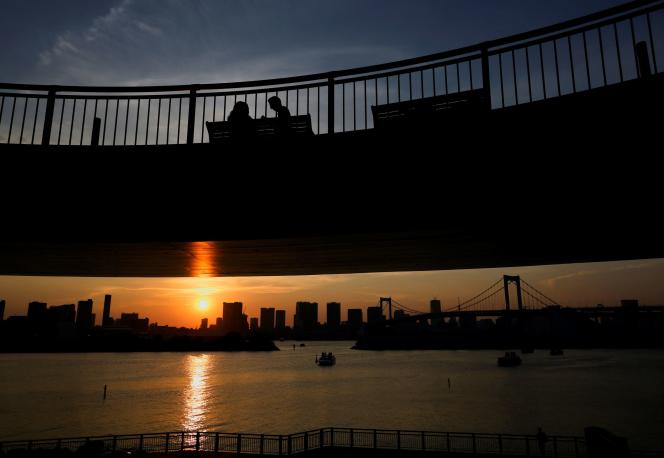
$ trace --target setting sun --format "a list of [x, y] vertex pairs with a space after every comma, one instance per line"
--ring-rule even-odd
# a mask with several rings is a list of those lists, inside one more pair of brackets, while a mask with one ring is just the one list
[[199, 300], [197, 305], [198, 309], [202, 311], [207, 310], [207, 309], [209, 306], [209, 304], [207, 300], [206, 299], [202, 299], [200, 300]]

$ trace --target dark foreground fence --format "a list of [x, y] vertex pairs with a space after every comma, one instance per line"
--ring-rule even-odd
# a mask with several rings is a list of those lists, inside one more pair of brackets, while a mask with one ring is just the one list
[[[664, 59], [664, 0], [636, 0], [626, 4], [555, 25], [491, 41], [431, 55], [379, 65], [295, 77], [232, 83], [142, 87], [94, 87], [0, 84], [0, 143], [59, 145], [148, 145], [204, 143], [208, 141], [205, 121], [226, 120], [236, 101], [246, 101], [253, 117], [275, 117], [267, 102], [271, 96], [279, 96], [293, 115], [310, 114], [314, 133], [325, 134], [369, 129], [374, 127], [371, 106], [375, 106], [476, 90], [484, 91], [488, 109], [498, 109], [581, 92], [659, 73]], [[102, 120], [95, 133], [94, 118]]]
[[[30, 452], [61, 451], [87, 451], [99, 454], [130, 453], [169, 453], [202, 452], [254, 455], [293, 455], [324, 449], [365, 449], [471, 454], [490, 454], [508, 456], [542, 456], [536, 436], [528, 435], [469, 433], [342, 428], [330, 427], [286, 435], [209, 432], [173, 432], [145, 434], [102, 436], [60, 439], [11, 441], [0, 443], [0, 453], [8, 456]], [[584, 438], [571, 436], [551, 436], [545, 445], [544, 455], [551, 457], [589, 457]], [[662, 453], [633, 451], [631, 457], [662, 457]]]

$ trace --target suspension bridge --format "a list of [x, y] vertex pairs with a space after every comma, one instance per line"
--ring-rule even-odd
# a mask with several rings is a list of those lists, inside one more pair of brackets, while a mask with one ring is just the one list
[[[459, 302], [456, 306], [438, 311], [423, 311], [413, 307], [405, 305], [390, 297], [381, 297], [378, 303], [382, 313], [390, 322], [432, 320], [449, 317], [473, 316], [478, 317], [493, 317], [527, 315], [534, 315], [562, 309], [570, 312], [583, 314], [592, 317], [603, 316], [625, 310], [625, 307], [565, 307], [558, 301], [547, 295], [519, 276], [503, 275], [503, 277], [494, 282], [479, 293], [463, 301]], [[637, 308], [641, 312], [664, 312], [664, 306], [642, 306]]]

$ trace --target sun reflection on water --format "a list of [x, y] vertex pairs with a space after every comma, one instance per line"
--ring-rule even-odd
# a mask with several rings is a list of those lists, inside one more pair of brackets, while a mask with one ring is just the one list
[[208, 384], [210, 363], [211, 356], [206, 354], [200, 355], [188, 355], [186, 361], [186, 372], [189, 379], [189, 383], [184, 392], [184, 409], [182, 417], [182, 429], [185, 431], [193, 431], [205, 429], [207, 422], [207, 406], [210, 396]]

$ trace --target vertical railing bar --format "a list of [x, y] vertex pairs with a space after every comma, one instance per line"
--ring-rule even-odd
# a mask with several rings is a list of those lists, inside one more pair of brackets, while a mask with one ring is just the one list
[[145, 144], [146, 146], [148, 143], [148, 139], [149, 125], [150, 119], [151, 105], [152, 99], [148, 99], [148, 108], [146, 122]]
[[182, 96], [178, 98], [178, 114], [177, 135], [177, 144], [180, 144], [181, 126], [182, 105], [183, 98]]
[[652, 31], [650, 15], [649, 11], [646, 15], [647, 24], [650, 44], [652, 57], [653, 62], [654, 74], [658, 74], [658, 69], [657, 65], [655, 48]]
[[328, 134], [332, 134], [334, 133], [335, 97], [335, 84], [333, 76], [328, 77], [328, 98], [327, 102], [328, 106]]
[[102, 140], [101, 145], [105, 145], [105, 134], [107, 121], [108, 115], [108, 107], [109, 99], [104, 99], [105, 104], [105, 108], [104, 121], [102, 131]]
[[289, 90], [287, 89], [285, 90], [286, 94], [286, 106], [290, 111], [289, 102]]
[[170, 144], [170, 130], [171, 112], [171, 108], [172, 98], [169, 97], [168, 100], [167, 121], [167, 128], [166, 145]]
[[618, 34], [617, 27], [617, 23], [613, 23], [615, 47], [616, 46], [617, 59], [619, 70], [620, 82], [624, 81], [622, 62]]
[[567, 38], [570, 64], [571, 74], [573, 93], [576, 93], [576, 86], [575, 73], [574, 66], [573, 51], [571, 43], [571, 39], [569, 35]]
[[345, 88], [346, 84], [344, 81], [342, 84], [342, 132], [346, 132], [345, 123]]
[[34, 144], [34, 140], [36, 131], [36, 126], [39, 109], [41, 100], [41, 98], [37, 98], [36, 101], [37, 101], [33, 122], [32, 136], [31, 140], [31, 144]]
[[116, 110], [114, 123], [113, 138], [113, 143], [111, 144], [115, 145], [116, 143], [116, 134], [119, 109], [119, 105], [120, 99], [116, 99]]
[[27, 112], [28, 102], [28, 97], [26, 96], [25, 98], [23, 114], [21, 125], [19, 141], [19, 144], [22, 144], [24, 130], [25, 120]]
[[435, 98], [436, 94], [436, 82], [435, 67], [431, 69], [432, 73], [432, 81], [433, 95]]
[[[201, 143], [204, 143], [205, 129], [206, 109], [206, 105], [207, 97], [203, 96], [202, 118], [201, 123]], [[246, 104], [246, 100], [245, 98], [245, 102]], [[246, 99], [246, 94], [245, 97]]]
[[505, 108], [504, 97], [504, 87], [503, 74], [502, 57], [502, 53], [498, 53], [499, 59], [499, 76], [500, 80], [501, 96], [501, 108]]
[[449, 92], [448, 83], [447, 65], [444, 65], [443, 68], [444, 72], [445, 90], [445, 95], [448, 95]]
[[525, 50], [526, 56], [527, 76], [528, 86], [529, 102], [532, 102], [532, 91], [531, 72], [529, 54], [529, 47], [526, 47]]
[[74, 119], [78, 99], [74, 99], [70, 121], [70, 133], [68, 143], [69, 146], [71, 146], [72, 137], [73, 133]]
[[516, 66], [515, 53], [513, 49], [511, 52], [512, 61], [513, 77], [514, 88], [515, 104], [517, 105], [519, 104], [518, 93], [518, 89], [516, 71]]
[[188, 119], [187, 117], [187, 135], [186, 144], [194, 144], [195, 126], [196, 117], [197, 95], [197, 87], [191, 87], [189, 94]]
[[389, 104], [390, 102], [390, 93], [389, 82], [390, 78], [388, 75], [386, 78], [386, 86], [387, 94], [386, 103]]
[[368, 119], [367, 108], [368, 110], [367, 103], [367, 81], [366, 79], [362, 82], [364, 82], [364, 126], [365, 130], [368, 129]]
[[128, 119], [130, 103], [130, 98], [126, 99], [125, 122], [124, 127], [124, 134], [123, 145], [126, 146], [127, 144], [128, 121]]
[[542, 45], [541, 42], [538, 47], [539, 47], [539, 53], [540, 61], [541, 73], [543, 89], [543, 98], [547, 100], [546, 81], [545, 76], [544, 61]]
[[80, 138], [79, 145], [82, 145], [83, 135], [83, 133], [85, 129], [86, 120], [87, 116], [87, 108], [88, 98], [84, 99], [84, 113], [81, 132]]
[[457, 85], [457, 92], [461, 92], [460, 85], [460, 71], [459, 64], [457, 61], [456, 67]]
[[601, 27], [597, 28], [598, 32], [599, 41], [600, 49], [600, 53], [602, 68], [603, 81], [603, 85], [606, 86], [607, 84], [606, 68], [605, 63], [605, 59], [603, 41]]
[[410, 72], [408, 73], [409, 85], [409, 100], [412, 100], [412, 72]]
[[420, 75], [421, 93], [421, 98], [424, 98], [424, 81], [423, 74], [424, 70], [420, 70]]
[[296, 89], [296, 111], [295, 109], [296, 116], [299, 115], [299, 96], [300, 90], [298, 89]]
[[582, 34], [583, 39], [584, 51], [585, 62], [588, 90], [592, 89], [591, 88], [591, 83], [589, 65], [588, 51], [587, 44], [586, 33], [585, 30]]
[[161, 96], [158, 100], [158, 108], [157, 125], [157, 129], [155, 143], [157, 145], [159, 145], [160, 124], [161, 118], [160, 120], [161, 110], [161, 105], [162, 101]]
[[401, 102], [401, 73], [397, 74], [398, 98], [398, 102]]
[[560, 79], [559, 60], [557, 46], [557, 40], [554, 39], [553, 42], [554, 55], [556, 70], [556, 74], [557, 92], [558, 96], [561, 96], [561, 84]]
[[353, 131], [357, 130], [356, 123], [356, 117], [357, 119], [356, 112], [356, 101], [357, 103], [356, 96], [356, 81], [354, 81], [353, 84]]
[[213, 122], [216, 122], [216, 104], [218, 96], [216, 94], [213, 98]]
[[[58, 136], [58, 140], [57, 144], [60, 145], [61, 136], [63, 120], [64, 110], [66, 99], [62, 98], [62, 104], [60, 118], [59, 123], [60, 123]], [[11, 136], [11, 127], [10, 129], [10, 138]], [[12, 116], [13, 118], [13, 114], [12, 112]]]
[[471, 91], [474, 90], [473, 70], [472, 69], [472, 59], [468, 60], [469, 71], [470, 83], [470, 89]]
[[4, 108], [5, 100], [6, 97], [4, 96], [2, 96], [2, 100], [0, 103], [0, 127], [2, 124], [2, 120]]
[[633, 18], [630, 18], [629, 23], [630, 21], [630, 26], [632, 42], [632, 51], [634, 55], [635, 64], [637, 75], [637, 77], [640, 77], [640, 69], [638, 63], [638, 59], [636, 51], [636, 43], [635, 30], [633, 20]]
[[[42, 145], [49, 145], [52, 129], [53, 119], [53, 115], [55, 107], [55, 99], [56, 91], [52, 89], [48, 93], [47, 103], [45, 110], [44, 121], [42, 135]], [[4, 103], [4, 97], [3, 99], [3, 105]]]
[[140, 98], [138, 99], [137, 100], [137, 112], [136, 116], [135, 133], [135, 138], [134, 145], [137, 145], [138, 131], [139, 124], [140, 112], [141, 104], [142, 100]]
[[[317, 92], [317, 121], [316, 119], [317, 127], [317, 135], [320, 135], [320, 116], [321, 112], [320, 99], [320, 86], [316, 86]], [[267, 100], [267, 96], [266, 94], [266, 98]]]

